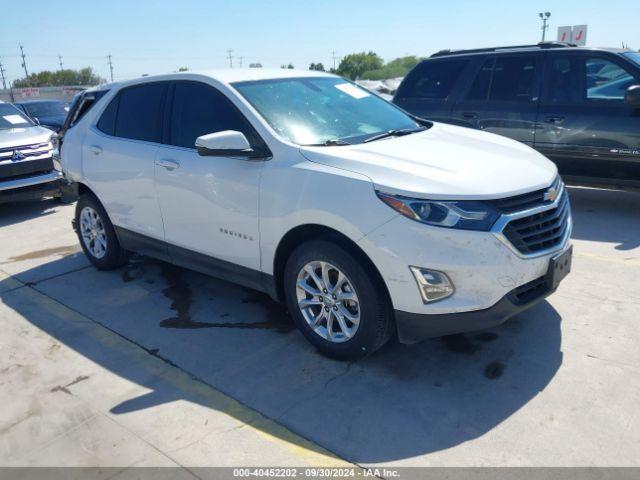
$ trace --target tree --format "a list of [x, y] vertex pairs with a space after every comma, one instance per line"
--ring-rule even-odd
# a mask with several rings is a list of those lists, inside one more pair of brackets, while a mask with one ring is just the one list
[[105, 79], [100, 77], [94, 73], [91, 67], [88, 67], [78, 70], [65, 69], [53, 72], [47, 70], [32, 74], [25, 78], [19, 79], [14, 82], [14, 87], [18, 88], [31, 87], [64, 86], [62, 85], [86, 85], [84, 86], [96, 85], [107, 82]]
[[178, 72], [184, 72], [189, 71], [189, 68], [187, 67], [179, 67]]
[[291, 63], [287, 64], [282, 64], [280, 68], [285, 69], [293, 69], [295, 68], [293, 64]]
[[373, 80], [379, 80], [392, 78], [403, 77], [416, 65], [423, 59], [413, 56], [406, 56], [397, 58], [387, 63], [381, 68], [364, 72], [361, 76], [362, 79]]
[[250, 63], [249, 68], [262, 68], [262, 64], [258, 62], [256, 63]]
[[325, 69], [322, 63], [320, 62], [316, 63], [311, 63], [309, 67], [309, 70], [318, 71], [325, 71]]
[[345, 56], [340, 63], [337, 72], [341, 75], [353, 79], [361, 77], [363, 73], [367, 71], [380, 69], [383, 65], [383, 60], [375, 53], [371, 51], [367, 53], [363, 52], [359, 53], [353, 53]]

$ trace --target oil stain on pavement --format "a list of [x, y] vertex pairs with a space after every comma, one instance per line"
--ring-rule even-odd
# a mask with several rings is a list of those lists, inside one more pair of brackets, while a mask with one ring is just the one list
[[[204, 322], [193, 320], [190, 310], [193, 302], [193, 293], [188, 282], [184, 277], [185, 270], [174, 265], [161, 263], [161, 274], [168, 285], [162, 292], [171, 302], [170, 308], [174, 311], [175, 315], [160, 322], [160, 326], [165, 328], [184, 329], [217, 328], [244, 329], [266, 329], [273, 330], [279, 333], [288, 333], [294, 329], [283, 307], [272, 299], [268, 295], [246, 289], [247, 294], [242, 303], [253, 303], [258, 304], [265, 310], [268, 320], [259, 322]], [[228, 317], [229, 313], [222, 313], [220, 317]]]
[[80, 252], [80, 248], [79, 245], [71, 245], [67, 246], [55, 247], [35, 251], [11, 257], [5, 263], [10, 263], [28, 260], [43, 258], [56, 255], [63, 256], [71, 255]]

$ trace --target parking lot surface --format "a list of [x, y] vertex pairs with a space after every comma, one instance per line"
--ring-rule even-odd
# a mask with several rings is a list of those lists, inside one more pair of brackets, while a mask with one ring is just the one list
[[572, 273], [549, 300], [492, 330], [431, 340], [407, 347], [393, 342], [363, 362], [343, 363], [320, 357], [292, 326], [281, 306], [256, 292], [140, 256], [118, 271], [98, 272], [85, 260], [70, 224], [75, 207], [49, 201], [0, 206], [0, 461], [0, 465], [189, 466], [285, 465], [502, 466], [640, 466], [640, 193], [570, 188], [574, 219], [574, 260]]

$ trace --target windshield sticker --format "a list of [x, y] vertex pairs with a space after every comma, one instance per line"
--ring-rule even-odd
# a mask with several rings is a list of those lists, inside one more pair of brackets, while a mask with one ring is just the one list
[[27, 121], [23, 119], [20, 115], [14, 114], [10, 115], [6, 115], [2, 117], [8, 122], [14, 125], [29, 123]]
[[347, 83], [343, 83], [335, 85], [335, 89], [336, 88], [356, 99], [361, 99], [370, 96], [370, 94], [363, 90], [351, 84]]

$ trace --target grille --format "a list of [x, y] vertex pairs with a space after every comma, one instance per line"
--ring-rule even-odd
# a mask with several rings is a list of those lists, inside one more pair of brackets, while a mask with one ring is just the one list
[[35, 144], [11, 147], [0, 148], [0, 161], [10, 160], [12, 156], [14, 151], [20, 151], [25, 158], [43, 155], [49, 153], [51, 147], [49, 143], [42, 143], [38, 144]]
[[528, 216], [512, 220], [504, 227], [503, 234], [519, 252], [526, 255], [533, 254], [560, 246], [569, 227], [569, 205], [568, 194], [563, 189], [558, 205], [554, 208]]
[[[34, 175], [48, 173], [54, 169], [54, 165], [51, 156], [51, 145], [48, 143], [41, 143], [5, 148], [0, 148], [0, 180], [14, 180]], [[18, 151], [25, 157], [20, 160], [16, 161], [11, 161], [14, 151]]]
[[550, 188], [554, 188], [556, 191], [560, 191], [561, 185], [561, 180], [559, 175], [550, 187], [520, 195], [502, 199], [495, 200], [487, 202], [503, 213], [509, 214], [552, 203], [552, 200], [545, 200], [545, 194]]

